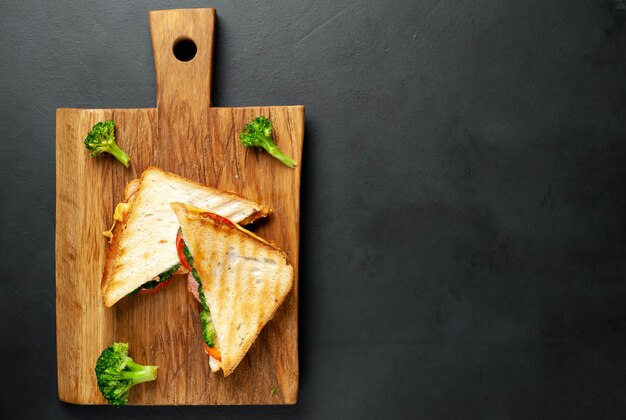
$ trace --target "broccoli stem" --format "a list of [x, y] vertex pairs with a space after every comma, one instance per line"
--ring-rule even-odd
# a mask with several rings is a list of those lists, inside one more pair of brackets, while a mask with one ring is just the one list
[[121, 372], [122, 379], [128, 379], [132, 380], [134, 384], [155, 380], [157, 373], [158, 366], [146, 366], [135, 363], [136, 362], [127, 361], [125, 366], [131, 370], [125, 370]]
[[282, 163], [291, 168], [294, 168], [296, 165], [295, 161], [282, 153], [280, 149], [275, 145], [272, 138], [264, 136], [261, 145], [265, 150], [273, 156], [281, 161]]
[[141, 371], [131, 371], [133, 372], [126, 371], [121, 373], [122, 379], [128, 379], [133, 381], [133, 384], [137, 384], [154, 380], [156, 377], [156, 369], [153, 367], [147, 367]]
[[129, 167], [130, 158], [117, 144], [113, 142], [113, 143], [109, 145], [109, 153], [113, 155], [116, 158], [127, 168]]

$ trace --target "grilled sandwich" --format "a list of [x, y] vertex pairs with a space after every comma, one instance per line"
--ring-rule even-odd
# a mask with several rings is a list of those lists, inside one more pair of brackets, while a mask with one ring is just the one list
[[212, 372], [222, 369], [225, 377], [232, 373], [244, 357], [265, 325], [274, 315], [292, 288], [293, 282], [293, 268], [287, 261], [287, 256], [282, 250], [220, 215], [184, 203], [171, 203], [180, 224], [180, 228], [177, 241], [181, 263], [188, 268], [197, 284], [197, 294], [203, 308], [200, 316], [202, 323], [202, 335]]
[[137, 291], [161, 287], [173, 274], [186, 272], [180, 266], [175, 244], [176, 233], [180, 225], [170, 205], [171, 201], [180, 201], [204, 208], [242, 224], [250, 223], [271, 213], [269, 208], [236, 194], [217, 190], [155, 167], [150, 167], [142, 173], [140, 179], [129, 182], [124, 193], [124, 203], [120, 203], [116, 208], [114, 218], [118, 223], [106, 234], [112, 239], [106, 258], [101, 290], [105, 306], [110, 307], [127, 295]]

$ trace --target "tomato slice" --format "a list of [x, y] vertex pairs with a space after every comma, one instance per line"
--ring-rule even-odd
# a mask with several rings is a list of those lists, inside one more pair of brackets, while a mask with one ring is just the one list
[[211, 212], [202, 212], [201, 215], [203, 217], [208, 217], [219, 223], [225, 224], [232, 227], [235, 227], [234, 223], [232, 222], [228, 219], [224, 217]]
[[180, 234], [180, 228], [177, 232], [176, 242], [176, 246], [178, 255], [178, 257], [181, 263], [187, 270], [191, 272], [193, 269], [189, 263], [185, 255], [184, 250], [185, 245], [181, 235]]
[[170, 283], [173, 278], [173, 276], [167, 280], [158, 284], [156, 287], [148, 289], [140, 289], [139, 293], [146, 294], [155, 293], [161, 290], [167, 286]]
[[203, 340], [204, 349], [206, 353], [215, 359], [221, 362], [221, 355], [219, 351], [216, 347], [209, 347]]

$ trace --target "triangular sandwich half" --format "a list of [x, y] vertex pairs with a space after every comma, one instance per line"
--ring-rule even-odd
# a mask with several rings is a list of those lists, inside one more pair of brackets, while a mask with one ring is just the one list
[[243, 224], [251, 222], [270, 213], [267, 207], [233, 193], [217, 190], [155, 167], [150, 167], [142, 173], [140, 179], [129, 182], [124, 195], [126, 203], [119, 204], [114, 217], [119, 221], [111, 233], [112, 237], [111, 244], [107, 253], [101, 289], [105, 306], [110, 307], [128, 294], [161, 284], [174, 274], [180, 267], [175, 244], [176, 233], [179, 227], [179, 223], [169, 203], [173, 201], [184, 201], [210, 210], [218, 214]]
[[204, 310], [201, 317], [203, 322], [203, 338], [206, 343], [208, 334], [214, 348], [209, 352], [212, 370], [221, 367], [225, 376], [229, 376], [241, 361], [263, 328], [286, 298], [293, 285], [293, 268], [287, 261], [287, 256], [282, 250], [228, 220], [202, 209], [182, 203], [171, 203], [180, 224], [180, 232], [193, 274], [200, 283], [200, 292]]

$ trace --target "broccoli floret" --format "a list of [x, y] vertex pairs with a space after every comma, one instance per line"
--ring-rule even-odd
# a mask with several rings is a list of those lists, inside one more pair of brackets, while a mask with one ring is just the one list
[[243, 145], [247, 147], [255, 146], [257, 147], [261, 147], [288, 167], [294, 168], [297, 162], [283, 154], [275, 144], [272, 137], [272, 133], [273, 127], [271, 122], [264, 116], [258, 117], [248, 124], [240, 134], [240, 139]]
[[130, 157], [122, 150], [118, 146], [115, 141], [115, 122], [109, 119], [108, 121], [100, 122], [94, 125], [92, 129], [84, 140], [85, 147], [90, 151], [90, 157], [96, 157], [104, 153], [109, 153], [119, 160], [127, 169], [129, 167]]
[[95, 371], [99, 388], [102, 394], [109, 404], [117, 407], [121, 407], [127, 404], [130, 389], [135, 385], [144, 382], [152, 381], [156, 379], [158, 366], [144, 366], [136, 363], [127, 355], [128, 351], [128, 343], [113, 343], [102, 352], [96, 363]]
[[202, 324], [202, 333], [203, 341], [210, 347], [214, 347], [215, 345], [216, 332], [211, 316], [209, 309], [205, 309], [200, 313], [200, 317]]

